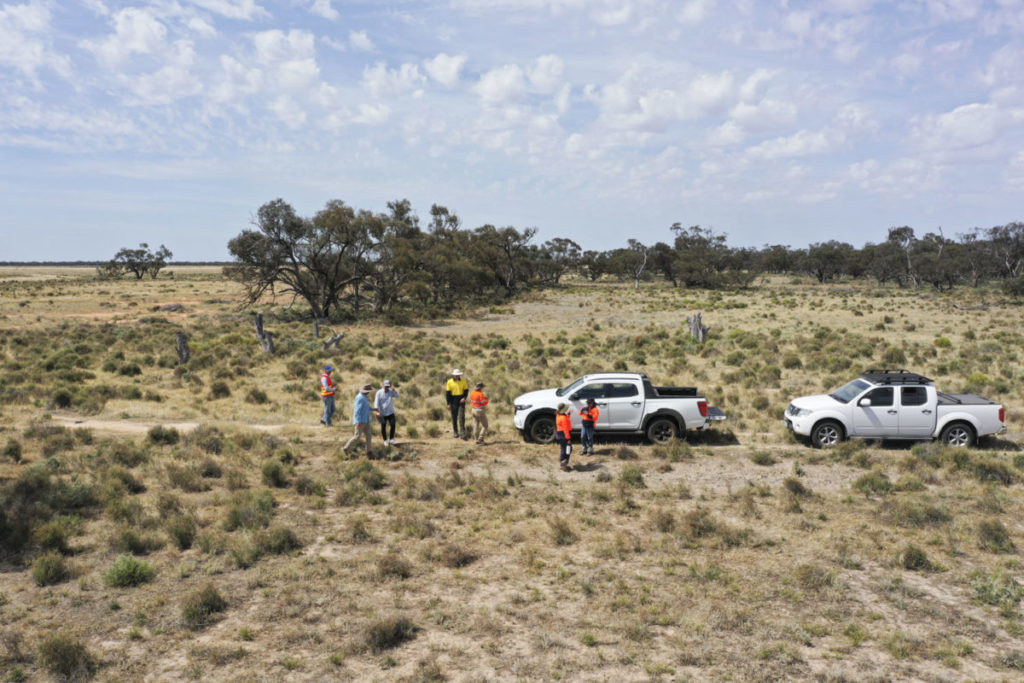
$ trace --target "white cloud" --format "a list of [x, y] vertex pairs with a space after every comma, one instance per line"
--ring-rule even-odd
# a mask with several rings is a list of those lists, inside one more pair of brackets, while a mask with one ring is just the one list
[[375, 46], [373, 42], [369, 37], [366, 31], [351, 31], [349, 34], [349, 43], [353, 49], [366, 52], [371, 52], [375, 50]]
[[897, 195], [917, 198], [920, 193], [937, 190], [941, 186], [943, 173], [941, 167], [917, 158], [901, 157], [884, 164], [874, 159], [852, 164], [847, 171], [849, 178], [864, 189], [878, 194]]
[[4, 5], [0, 10], [0, 64], [7, 64], [34, 78], [39, 70], [49, 68], [65, 77], [70, 75], [70, 60], [66, 56], [59, 54], [48, 44], [51, 27], [51, 16], [48, 4], [34, 1], [28, 4], [18, 5]]
[[353, 120], [356, 122], [371, 125], [381, 125], [389, 120], [391, 113], [391, 109], [386, 104], [380, 103], [375, 104], [361, 104], [359, 108], [359, 114]]
[[195, 60], [195, 54], [191, 42], [182, 40], [175, 43], [172, 55], [165, 65], [154, 72], [133, 77], [123, 77], [133, 95], [134, 103], [149, 105], [170, 103], [178, 99], [199, 94], [202, 90], [202, 85], [189, 71]]
[[270, 18], [271, 16], [265, 9], [251, 0], [190, 0], [193, 4], [199, 7], [232, 19], [252, 20], [263, 18]]
[[1011, 160], [1008, 165], [1004, 178], [1005, 185], [1012, 190], [1019, 191], [1024, 190], [1024, 151], [1019, 151]]
[[421, 74], [417, 65], [409, 63], [402, 64], [398, 69], [388, 69], [384, 62], [377, 62], [371, 67], [365, 68], [363, 74], [363, 84], [374, 98], [390, 95], [398, 95], [415, 92], [425, 84], [425, 77]]
[[528, 67], [526, 74], [531, 86], [537, 91], [543, 93], [552, 93], [560, 86], [565, 68], [564, 60], [556, 55], [550, 54], [539, 57]]
[[556, 95], [554, 101], [556, 109], [559, 115], [564, 115], [569, 111], [571, 104], [571, 96], [572, 88], [567, 82], [562, 87]]
[[453, 56], [440, 52], [437, 56], [424, 62], [424, 68], [430, 77], [445, 87], [452, 88], [459, 84], [461, 71], [466, 63], [467, 59], [466, 55], [457, 55]]
[[309, 11], [313, 14], [317, 15], [329, 20], [335, 20], [340, 17], [340, 13], [332, 7], [332, 3], [331, 0], [315, 0]]
[[839, 130], [847, 132], [872, 132], [878, 130], [879, 126], [878, 122], [873, 116], [870, 110], [863, 106], [858, 104], [848, 104], [841, 107], [834, 118], [834, 124]]
[[292, 90], [306, 88], [316, 81], [319, 76], [319, 70], [315, 57], [315, 40], [313, 34], [308, 31], [293, 29], [286, 33], [275, 29], [254, 34], [252, 38], [255, 50], [255, 58], [258, 63], [269, 68], [276, 84], [281, 88]]
[[605, 26], [620, 26], [630, 21], [633, 17], [633, 8], [632, 3], [627, 0], [615, 4], [605, 3], [605, 6], [595, 10], [592, 15], [594, 20], [598, 23]]
[[187, 25], [193, 32], [204, 38], [211, 38], [216, 36], [217, 34], [215, 27], [203, 19], [198, 17], [193, 17], [188, 20]]
[[499, 106], [514, 102], [523, 98], [526, 93], [526, 85], [522, 69], [516, 65], [508, 64], [485, 73], [475, 87], [475, 90], [485, 104]]
[[822, 131], [814, 131], [802, 130], [790, 136], [774, 138], [747, 149], [747, 155], [752, 158], [760, 160], [769, 160], [822, 154], [832, 151], [835, 147], [835, 142], [830, 135]]
[[1007, 114], [994, 105], [974, 103], [958, 107], [944, 114], [919, 117], [915, 122], [913, 136], [919, 148], [945, 156], [962, 152], [979, 151], [997, 141], [1002, 128], [1009, 122]]
[[267, 106], [286, 126], [293, 129], [297, 129], [305, 124], [307, 117], [305, 112], [300, 105], [287, 95], [280, 95], [269, 103]]
[[765, 99], [755, 104], [750, 104], [742, 102], [736, 105], [731, 112], [732, 119], [747, 131], [754, 132], [770, 131], [785, 126], [793, 124], [797, 117], [797, 108], [792, 102], [769, 99]]
[[209, 97], [215, 102], [240, 107], [242, 106], [244, 99], [259, 92], [263, 85], [263, 72], [258, 68], [246, 66], [234, 58], [223, 54], [220, 58], [221, 73], [218, 79], [208, 93]]
[[95, 54], [100, 63], [111, 69], [117, 69], [126, 64], [135, 54], [158, 55], [168, 49], [167, 38], [167, 28], [149, 9], [127, 8], [116, 13], [113, 18], [114, 33], [103, 41], [83, 40], [81, 45]]
[[683, 24], [689, 26], [700, 24], [706, 19], [714, 8], [715, 0], [688, 0], [679, 11], [676, 16], [678, 21]]

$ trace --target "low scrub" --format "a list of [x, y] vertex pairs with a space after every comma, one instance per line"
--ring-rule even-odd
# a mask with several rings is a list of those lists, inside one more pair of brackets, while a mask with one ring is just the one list
[[63, 582], [69, 579], [71, 574], [64, 557], [56, 553], [48, 553], [37, 558], [33, 565], [31, 573], [34, 582], [40, 587], [58, 584]]
[[193, 630], [197, 630], [207, 627], [215, 621], [218, 615], [226, 610], [228, 606], [227, 601], [211, 583], [188, 595], [182, 607], [182, 620], [186, 627]]
[[121, 555], [104, 575], [104, 582], [110, 587], [133, 587], [138, 586], [151, 580], [155, 574], [155, 570], [147, 563], [139, 560], [129, 555]]
[[58, 680], [67, 681], [83, 681], [92, 678], [96, 667], [95, 659], [83, 644], [77, 639], [71, 636], [63, 634], [56, 634], [44, 638], [39, 645], [39, 662], [44, 669]]
[[409, 618], [402, 616], [393, 616], [372, 621], [366, 626], [363, 638], [365, 646], [371, 651], [377, 653], [397, 647], [414, 638], [419, 629]]

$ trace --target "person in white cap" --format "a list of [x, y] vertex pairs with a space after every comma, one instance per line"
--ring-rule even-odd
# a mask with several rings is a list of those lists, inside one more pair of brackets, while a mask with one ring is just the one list
[[365, 441], [365, 451], [368, 458], [371, 454], [372, 431], [370, 422], [371, 408], [368, 396], [372, 390], [372, 385], [365, 384], [355, 398], [353, 408], [353, 416], [354, 434], [342, 448], [346, 456], [350, 447], [361, 439]]
[[465, 421], [465, 405], [469, 390], [469, 383], [463, 378], [460, 370], [457, 368], [452, 370], [451, 375], [446, 384], [446, 400], [451, 414], [454, 438], [466, 439]]
[[[389, 379], [385, 379], [380, 390], [376, 393], [373, 406], [376, 411], [381, 428], [381, 432], [385, 445], [395, 445], [396, 416], [395, 412], [394, 399], [401, 397]], [[390, 426], [390, 436], [387, 434]]]

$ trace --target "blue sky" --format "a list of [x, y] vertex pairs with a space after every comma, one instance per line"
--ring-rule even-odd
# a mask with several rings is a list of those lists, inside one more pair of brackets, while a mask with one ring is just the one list
[[538, 241], [568, 236], [590, 250], [625, 246], [626, 240], [671, 241], [670, 224], [702, 225], [727, 234], [731, 245], [806, 244], [834, 238], [860, 245], [883, 240], [891, 226], [910, 225], [920, 234], [941, 228], [946, 236], [1024, 219], [1024, 6], [1023, 0], [840, 0], [755, 2], [751, 0], [371, 0], [134, 0], [0, 0], [0, 260], [106, 259], [122, 246], [166, 244], [181, 260], [226, 259], [226, 242], [247, 227], [258, 206], [279, 196], [308, 216], [335, 198], [361, 209], [384, 211], [390, 199], [407, 198], [425, 219], [433, 202], [449, 207], [469, 229], [484, 224], [539, 228]]

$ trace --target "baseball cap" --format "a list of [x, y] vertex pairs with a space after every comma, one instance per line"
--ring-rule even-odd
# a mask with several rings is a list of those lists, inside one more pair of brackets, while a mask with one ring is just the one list
[[333, 370], [333, 366], [329, 364], [324, 366], [324, 370], [329, 372]]
[[383, 382], [383, 386], [386, 387], [390, 387], [391, 385], [391, 381], [386, 379]]

